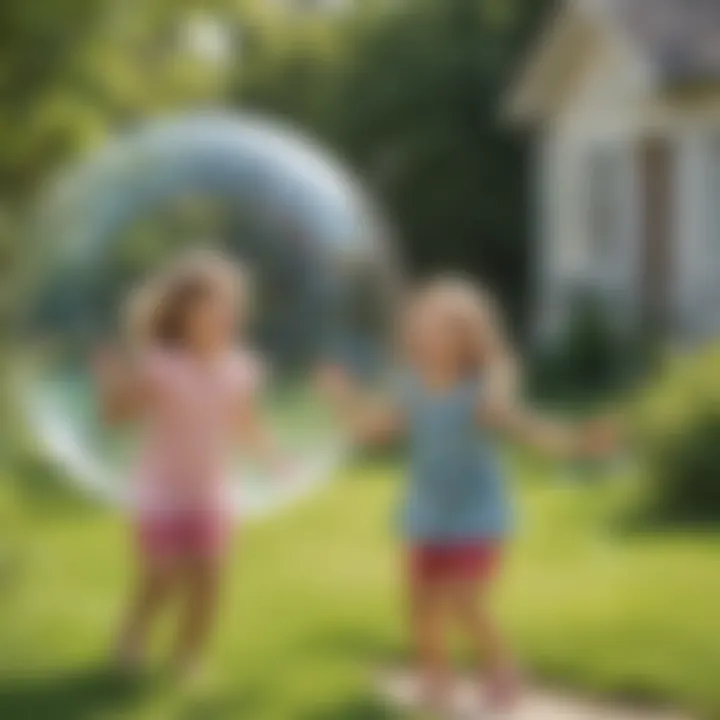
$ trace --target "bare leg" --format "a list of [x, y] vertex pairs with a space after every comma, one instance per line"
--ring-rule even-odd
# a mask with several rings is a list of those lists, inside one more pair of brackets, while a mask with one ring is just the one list
[[119, 636], [117, 647], [118, 663], [130, 668], [140, 664], [145, 656], [148, 632], [155, 618], [164, 607], [177, 578], [176, 565], [170, 560], [147, 559], [141, 568], [137, 587]]
[[516, 665], [509, 646], [506, 642], [498, 623], [493, 616], [490, 608], [487, 589], [472, 581], [456, 583], [453, 592], [458, 618], [478, 654], [486, 656], [488, 660], [489, 678], [489, 698], [492, 704], [499, 709], [506, 709], [512, 707], [518, 699], [519, 689], [519, 681]]
[[440, 584], [422, 584], [415, 582], [411, 585], [410, 604], [411, 629], [420, 667], [423, 697], [432, 706], [442, 708], [448, 703], [450, 672], [444, 633], [444, 587]]
[[187, 561], [183, 570], [184, 594], [185, 594], [179, 631], [174, 657], [181, 671], [192, 671], [200, 660], [215, 620], [219, 596], [221, 562], [214, 558], [192, 558]]

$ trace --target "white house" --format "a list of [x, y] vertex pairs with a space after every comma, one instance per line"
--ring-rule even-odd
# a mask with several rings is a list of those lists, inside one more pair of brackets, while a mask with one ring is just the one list
[[274, 0], [277, 4], [286, 9], [295, 12], [308, 13], [344, 11], [352, 6], [353, 0]]
[[699, 341], [720, 332], [720, 0], [565, 0], [530, 53], [507, 99], [506, 113], [517, 123], [531, 123], [537, 131], [538, 244], [537, 257], [538, 324], [542, 337], [552, 336], [562, 325], [578, 289], [594, 291], [617, 321], [634, 328], [651, 326], [680, 341]]

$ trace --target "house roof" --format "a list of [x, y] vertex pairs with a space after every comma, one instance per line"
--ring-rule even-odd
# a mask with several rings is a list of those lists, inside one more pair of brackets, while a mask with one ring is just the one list
[[647, 59], [657, 70], [662, 81], [672, 85], [711, 79], [720, 80], [720, 2], [716, 0], [599, 0], [600, 9], [606, 6], [610, 18], [616, 21]]
[[660, 88], [671, 89], [695, 83], [720, 82], [720, 0], [561, 0], [560, 8], [523, 65], [518, 80], [511, 89], [506, 103], [510, 116], [523, 117], [537, 113], [539, 99], [546, 92], [547, 82], [568, 66], [568, 53], [579, 53], [578, 46], [587, 48], [589, 27], [602, 28], [617, 32], [651, 69], [654, 78]]

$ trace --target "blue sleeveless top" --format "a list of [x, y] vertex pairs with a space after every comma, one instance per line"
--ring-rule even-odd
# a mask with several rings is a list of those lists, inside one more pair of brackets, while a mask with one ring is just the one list
[[426, 388], [418, 377], [404, 377], [399, 390], [401, 408], [405, 412], [410, 444], [410, 476], [401, 517], [402, 534], [412, 541], [450, 543], [503, 538], [511, 529], [511, 512], [504, 474], [499, 456], [492, 440], [477, 422], [477, 411], [482, 386], [477, 380], [459, 383], [455, 388], [439, 393]]

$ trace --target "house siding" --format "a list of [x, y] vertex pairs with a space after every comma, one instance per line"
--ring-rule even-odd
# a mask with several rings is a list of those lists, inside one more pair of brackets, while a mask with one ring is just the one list
[[682, 339], [692, 339], [705, 334], [707, 320], [705, 316], [704, 299], [707, 269], [705, 258], [705, 248], [711, 209], [708, 200], [709, 180], [708, 139], [703, 132], [693, 131], [684, 135], [679, 142], [678, 163], [678, 215], [676, 253], [677, 309], [677, 331]]
[[[643, 319], [644, 223], [642, 212], [644, 190], [637, 149], [652, 139], [659, 139], [672, 148], [673, 158], [669, 196], [674, 211], [669, 212], [667, 299], [668, 329], [675, 339], [695, 341], [720, 332], [720, 91], [711, 91], [683, 98], [663, 96], [656, 90], [654, 74], [621, 38], [611, 37], [606, 28], [591, 48], [592, 62], [577, 63], [585, 68], [580, 82], [573, 83], [573, 90], [545, 120], [538, 151], [538, 221], [537, 334], [544, 341], [556, 335], [566, 321], [572, 293], [578, 286], [593, 289], [607, 304], [610, 317], [635, 328]], [[594, 247], [588, 208], [588, 163], [594, 152], [616, 151], [624, 168], [618, 170], [617, 213], [621, 216], [613, 225], [613, 252], [601, 258]]]
[[[617, 44], [597, 41], [593, 48], [593, 60], [575, 91], [547, 122], [540, 142], [542, 147], [539, 159], [546, 167], [538, 175], [546, 186], [539, 189], [540, 203], [543, 207], [540, 240], [544, 261], [539, 263], [539, 336], [544, 341], [551, 339], [565, 324], [574, 294], [580, 288], [592, 290], [608, 307], [610, 318], [624, 325], [636, 321], [638, 313], [639, 250], [638, 213], [638, 185], [633, 155], [638, 112], [637, 103], [632, 99], [642, 95], [648, 83], [644, 68]], [[610, 153], [615, 159], [616, 191], [611, 199], [617, 215], [612, 222], [612, 237], [607, 239], [612, 251], [599, 250], [591, 229], [591, 162], [598, 153]]]

